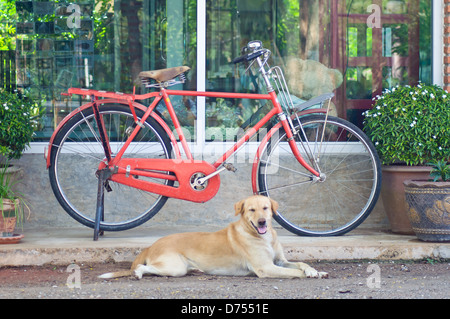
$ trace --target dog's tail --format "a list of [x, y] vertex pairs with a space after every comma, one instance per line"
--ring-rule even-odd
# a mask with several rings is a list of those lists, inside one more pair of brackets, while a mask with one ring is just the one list
[[124, 271], [112, 272], [103, 274], [99, 276], [98, 277], [98, 278], [105, 279], [111, 279], [121, 277], [131, 276], [134, 275], [134, 271], [130, 270], [126, 270]]

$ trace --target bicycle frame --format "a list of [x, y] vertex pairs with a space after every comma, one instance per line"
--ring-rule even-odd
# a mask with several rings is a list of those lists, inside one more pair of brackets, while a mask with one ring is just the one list
[[[141, 95], [118, 93], [76, 88], [69, 88], [68, 95], [75, 94], [93, 97], [91, 102], [71, 113], [77, 113], [89, 107], [93, 107], [96, 120], [98, 125], [105, 154], [105, 159], [99, 166], [99, 170], [110, 169], [109, 179], [116, 182], [161, 195], [181, 199], [197, 202], [206, 202], [215, 196], [220, 186], [219, 174], [225, 167], [218, 169], [273, 117], [278, 116], [280, 122], [271, 129], [265, 137], [257, 152], [253, 166], [252, 176], [256, 176], [256, 167], [263, 146], [281, 127], [285, 130], [290, 147], [294, 155], [301, 165], [317, 177], [321, 174], [304, 160], [294, 140], [291, 128], [274, 91], [267, 94], [233, 93], [172, 90], [162, 88], [160, 91]], [[221, 98], [271, 100], [273, 107], [260, 121], [246, 131], [244, 135], [213, 164], [198, 160], [194, 160], [175, 111], [169, 97], [170, 95], [177, 96], [212, 97]], [[121, 159], [124, 153], [144, 123], [150, 115], [165, 129], [170, 138], [174, 149], [175, 159], [147, 159], [143, 158]], [[109, 148], [108, 137], [104, 127], [103, 120], [98, 111], [98, 104], [117, 103], [128, 104], [137, 124], [135, 128], [117, 154], [113, 157]], [[183, 159], [176, 139], [166, 122], [153, 111], [161, 100], [164, 101], [186, 157]], [[178, 181], [177, 187], [155, 183], [136, 178], [136, 175], [173, 181]], [[193, 175], [202, 173], [203, 182], [208, 181], [207, 187], [199, 191], [191, 186]], [[134, 101], [154, 98], [151, 104], [147, 107]], [[326, 109], [316, 109], [308, 111], [303, 111], [300, 115], [311, 113], [326, 113]], [[139, 122], [134, 109], [139, 108], [145, 112]], [[62, 121], [53, 135], [54, 137], [66, 121]], [[252, 178], [253, 191], [256, 192], [255, 178]], [[53, 136], [49, 146], [49, 153], [53, 142]], [[46, 165], [50, 166], [49, 158]], [[172, 176], [166, 172], [173, 172]]]

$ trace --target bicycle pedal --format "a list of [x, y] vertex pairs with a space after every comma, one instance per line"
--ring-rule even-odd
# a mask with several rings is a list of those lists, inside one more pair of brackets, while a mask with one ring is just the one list
[[223, 166], [229, 171], [235, 172], [238, 170], [230, 163], [224, 163]]

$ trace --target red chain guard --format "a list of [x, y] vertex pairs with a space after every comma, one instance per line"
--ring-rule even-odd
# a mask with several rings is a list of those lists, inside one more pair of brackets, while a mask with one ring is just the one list
[[[215, 167], [207, 162], [195, 160], [167, 159], [126, 158], [119, 161], [116, 166], [117, 167], [109, 180], [146, 191], [164, 196], [200, 203], [206, 202], [216, 195], [220, 186], [220, 176], [216, 175], [207, 181], [207, 185], [203, 190], [194, 189], [191, 185], [191, 177], [197, 173], [201, 173], [206, 176], [216, 171]], [[165, 185], [152, 182], [139, 178], [139, 176], [143, 176], [171, 180], [175, 181], [174, 186]], [[106, 166], [103, 162], [98, 169], [104, 169]], [[174, 175], [166, 174], [171, 171]]]

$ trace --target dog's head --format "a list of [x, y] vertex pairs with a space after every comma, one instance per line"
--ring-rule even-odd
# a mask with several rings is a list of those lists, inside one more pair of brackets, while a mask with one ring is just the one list
[[249, 225], [251, 225], [251, 229], [260, 235], [264, 235], [267, 231], [271, 224], [272, 215], [277, 214], [278, 204], [277, 202], [265, 196], [256, 195], [240, 201], [235, 204], [235, 209], [236, 215], [241, 214], [241, 218]]

